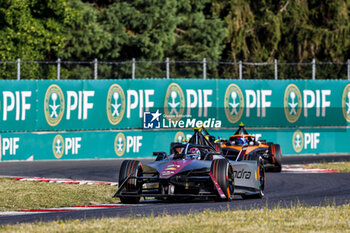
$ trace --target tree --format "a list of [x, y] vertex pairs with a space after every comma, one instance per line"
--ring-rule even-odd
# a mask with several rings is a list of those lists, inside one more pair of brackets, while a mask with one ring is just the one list
[[[160, 76], [162, 71], [165, 77], [164, 70], [161, 66], [148, 61], [164, 61], [166, 56], [174, 60], [200, 60], [204, 58], [211, 60], [219, 60], [223, 47], [222, 42], [225, 35], [224, 23], [211, 11], [212, 3], [208, 0], [195, 1], [183, 0], [178, 2], [170, 0], [164, 1], [141, 0], [133, 1], [93, 1], [83, 2], [76, 0], [71, 3], [72, 8], [79, 10], [80, 14], [79, 20], [71, 24], [69, 32], [68, 42], [64, 56], [70, 58], [89, 60], [97, 59], [111, 61], [130, 60], [134, 57], [138, 62], [136, 72], [144, 77]], [[131, 70], [131, 65], [120, 64], [112, 66], [106, 66], [102, 64], [100, 68], [105, 77], [127, 77]], [[195, 75], [196, 71], [202, 70], [201, 66], [196, 68], [186, 66], [184, 71], [190, 76]], [[215, 67], [208, 63], [209, 71], [215, 72], [209, 67]], [[180, 70], [180, 67], [175, 67]]]
[[[32, 0], [2, 0], [0, 6], [0, 59], [4, 61], [19, 59], [24, 60], [49, 60], [55, 58], [58, 52], [64, 48], [64, 44], [66, 37], [66, 33], [65, 24], [71, 19], [72, 9], [67, 6], [66, 0], [54, 0], [50, 1]], [[23, 64], [21, 71], [23, 76], [29, 78], [43, 77], [41, 72], [46, 72], [47, 76], [51, 72], [49, 69], [45, 70], [37, 63], [33, 64]], [[13, 66], [7, 64], [0, 66], [0, 76], [3, 78], [11, 78], [15, 77], [15, 70]]]
[[[174, 35], [174, 31], [177, 21], [175, 16], [176, 8], [176, 2], [170, 0], [164, 1], [140, 0], [134, 1], [118, 1], [108, 4], [108, 1], [95, 1], [92, 3], [83, 3], [77, 0], [72, 3], [72, 7], [80, 10], [80, 15], [79, 19], [71, 24], [70, 29], [68, 42], [64, 56], [67, 58], [74, 58], [82, 60], [91, 60], [95, 58], [107, 61], [130, 60], [133, 58], [143, 62], [144, 67], [138, 67], [137, 72], [156, 72], [151, 70], [149, 60], [163, 60], [165, 51], [175, 42]], [[120, 69], [116, 66], [112, 69], [110, 65], [107, 67], [102, 65], [101, 68], [105, 77], [125, 77], [125, 73], [130, 73], [130, 67], [124, 66]], [[95, 6], [106, 6], [101, 9]]]
[[[62, 64], [62, 78], [88, 78], [93, 76], [92, 62], [96, 57], [99, 61], [99, 76], [107, 78], [130, 78], [131, 64], [124, 62], [136, 58], [136, 77], [158, 77], [165, 76], [165, 67], [153, 61], [164, 61], [167, 56], [173, 61], [199, 61], [206, 57], [208, 78], [238, 77], [238, 61], [251, 62], [267, 62], [271, 65], [275, 58], [280, 62], [310, 62], [314, 58], [320, 61], [344, 62], [349, 59], [350, 47], [349, 0], [332, 1], [328, 0], [264, 0], [260, 1], [250, 0], [165, 0], [161, 1], [147, 0], [136, 0], [132, 1], [120, 0], [0, 0], [0, 61], [12, 61], [12, 63], [0, 63], [0, 77], [4, 78], [15, 77], [16, 67], [14, 62], [17, 57], [22, 60], [55, 60], [60, 57], [62, 60], [87, 61], [86, 63]], [[44, 66], [39, 63], [21, 63], [22, 77], [35, 78], [56, 77], [56, 65]], [[203, 66], [200, 61], [196, 64], [183, 62], [171, 66], [171, 77], [201, 77]], [[297, 77], [310, 77], [311, 68], [295, 64], [290, 70], [280, 65], [279, 72], [281, 77], [292, 77], [287, 74], [292, 72]], [[263, 73], [273, 76], [273, 66], [256, 67], [244, 64], [244, 75], [259, 78]], [[321, 65], [323, 75], [330, 78], [335, 74], [346, 71], [346, 65], [336, 69], [331, 69], [325, 65]], [[226, 66], [215, 62], [220, 60], [229, 62]]]
[[[284, 39], [283, 43], [280, 48], [282, 56], [285, 56], [291, 52], [293, 56], [289, 58], [300, 61], [307, 60], [314, 58], [322, 60], [343, 61], [348, 58], [350, 50], [350, 42], [349, 38], [350, 30], [349, 4], [345, 0], [331, 1], [311, 1], [304, 0], [300, 1], [290, 1], [288, 6], [285, 12], [283, 29]], [[288, 45], [293, 44], [296, 49], [293, 51], [291, 46], [287, 46], [287, 51], [283, 45]]]
[[[168, 56], [175, 60], [196, 61], [206, 58], [208, 61], [208, 65], [209, 77], [217, 77], [216, 64], [210, 62], [220, 60], [222, 52], [224, 48], [223, 42], [226, 35], [223, 21], [213, 13], [213, 4], [208, 0], [199, 0], [195, 1], [187, 0], [182, 0], [178, 1], [177, 14], [180, 20], [175, 29], [176, 42], [168, 52], [167, 55]], [[184, 65], [178, 64], [173, 72], [182, 77], [196, 77], [201, 76], [202, 69], [202, 65], [200, 64], [196, 66], [192, 65]]]
[[[258, 62], [271, 62], [275, 59], [284, 62], [301, 62], [305, 61], [309, 62], [314, 58], [321, 60], [344, 62], [348, 58], [350, 43], [348, 36], [350, 31], [349, 16], [349, 5], [346, 0], [331, 1], [301, 0], [297, 1], [285, 0], [274, 1], [270, 0], [260, 1], [254, 1], [232, 0], [228, 1], [217, 1], [215, 5], [215, 13], [224, 20], [227, 26], [227, 36], [226, 45], [222, 59], [237, 62], [238, 60]], [[297, 66], [299, 71], [305, 67]], [[306, 72], [305, 76], [310, 76]]]

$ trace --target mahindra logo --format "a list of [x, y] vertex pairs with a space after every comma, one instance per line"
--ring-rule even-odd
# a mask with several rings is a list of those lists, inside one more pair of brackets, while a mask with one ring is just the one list
[[251, 172], [250, 171], [246, 171], [243, 169], [240, 171], [234, 171], [234, 177], [240, 179], [250, 179], [251, 175]]

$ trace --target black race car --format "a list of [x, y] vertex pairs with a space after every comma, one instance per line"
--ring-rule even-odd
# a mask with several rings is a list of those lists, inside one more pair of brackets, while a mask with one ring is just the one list
[[[190, 140], [185, 143], [172, 143], [171, 148], [172, 153], [169, 155], [164, 152], [154, 152], [153, 155], [156, 156], [156, 160], [149, 163], [142, 163], [136, 160], [125, 160], [122, 164], [119, 175], [119, 188], [113, 197], [119, 197], [122, 203], [138, 203], [141, 197], [153, 197], [160, 199], [176, 200], [177, 199], [203, 197], [212, 198], [216, 200], [231, 200], [234, 194], [238, 194], [245, 198], [259, 198], [263, 197], [263, 193], [265, 181], [265, 176], [264, 169], [261, 158], [255, 160], [243, 161], [239, 155], [235, 161], [226, 160], [221, 151], [217, 151], [211, 142], [209, 142], [201, 132], [201, 128], [195, 128], [194, 133]], [[241, 155], [245, 154], [244, 148]]]

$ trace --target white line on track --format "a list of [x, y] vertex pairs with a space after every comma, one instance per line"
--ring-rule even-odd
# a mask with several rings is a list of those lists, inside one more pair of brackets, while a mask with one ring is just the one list
[[87, 185], [100, 184], [113, 186], [117, 186], [119, 184], [116, 182], [100, 181], [82, 180], [65, 179], [61, 178], [52, 178], [34, 177], [24, 177], [6, 176], [0, 176], [2, 177], [11, 178], [15, 180], [24, 181], [46, 182], [52, 183], [56, 183], [75, 184], [89, 184]]
[[305, 168], [305, 164], [297, 164], [295, 165], [284, 165], [282, 166], [282, 170], [283, 172], [294, 173], [333, 173], [340, 172], [336, 169], [325, 169], [309, 168]]
[[[82, 210], [101, 209], [114, 208], [127, 207], [131, 205], [119, 204], [100, 204], [98, 205], [91, 205], [83, 206], [67, 207], [57, 208], [37, 209], [28, 210], [10, 211], [6, 211], [0, 212], [0, 216], [8, 216], [21, 215], [38, 214], [56, 212], [62, 212], [77, 211]], [[132, 205], [135, 206], [140, 206], [138, 205]]]

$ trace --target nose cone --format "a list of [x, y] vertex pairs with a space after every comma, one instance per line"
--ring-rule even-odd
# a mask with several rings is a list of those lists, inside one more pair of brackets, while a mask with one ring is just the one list
[[167, 178], [172, 176], [180, 172], [184, 168], [192, 162], [194, 161], [192, 160], [179, 160], [177, 161], [170, 161], [165, 164], [160, 173], [160, 177], [163, 178]]

